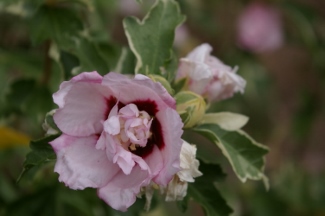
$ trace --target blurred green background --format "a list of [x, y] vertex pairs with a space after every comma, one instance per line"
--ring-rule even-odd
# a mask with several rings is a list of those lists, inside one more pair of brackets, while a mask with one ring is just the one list
[[[284, 37], [281, 46], [258, 53], [242, 49], [238, 42], [238, 19], [245, 7], [256, 2], [245, 0], [179, 0], [182, 11], [187, 17], [186, 23], [176, 31], [175, 50], [179, 58], [183, 57], [197, 45], [206, 42], [212, 45], [214, 49], [213, 53], [227, 65], [239, 67], [238, 73], [247, 81], [245, 95], [237, 94], [232, 98], [216, 103], [210, 107], [210, 111], [229, 111], [241, 113], [250, 117], [250, 121], [244, 129], [259, 142], [265, 144], [271, 149], [267, 157], [265, 170], [270, 179], [271, 190], [266, 191], [261, 182], [248, 182], [243, 184], [235, 177], [228, 163], [217, 149], [202, 137], [192, 136], [193, 143], [199, 146], [199, 154], [204, 154], [222, 164], [228, 175], [227, 179], [218, 186], [225, 198], [234, 210], [233, 215], [258, 216], [320, 216], [325, 215], [325, 88], [325, 2], [321, 0], [267, 0], [258, 2], [273, 8], [279, 13]], [[125, 215], [112, 210], [97, 198], [95, 190], [75, 191], [69, 190], [59, 183], [51, 162], [40, 169], [36, 168], [17, 185], [16, 181], [21, 171], [25, 155], [29, 150], [28, 146], [29, 140], [44, 136], [42, 125], [46, 113], [55, 108], [51, 96], [53, 92], [57, 91], [61, 82], [70, 78], [78, 72], [97, 70], [102, 74], [112, 71], [118, 71], [124, 73], [133, 73], [135, 60], [128, 48], [122, 25], [122, 21], [125, 16], [134, 15], [142, 18], [154, 1], [144, 0], [141, 6], [134, 0], [0, 0], [0, 215]], [[175, 203], [164, 204], [158, 196], [149, 215], [203, 215], [199, 206], [191, 202], [189, 210], [184, 214], [178, 210]], [[142, 199], [126, 215], [131, 215], [144, 204]], [[118, 68], [118, 60], [122, 53], [125, 57], [123, 70]]]

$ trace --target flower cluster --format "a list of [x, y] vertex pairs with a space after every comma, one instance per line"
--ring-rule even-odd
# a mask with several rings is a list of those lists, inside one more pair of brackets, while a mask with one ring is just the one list
[[[199, 170], [199, 162], [196, 158], [196, 146], [192, 145], [181, 139], [184, 125], [182, 113], [186, 114], [187, 118], [194, 119], [186, 122], [188, 127], [193, 127], [205, 112], [205, 102], [203, 97], [211, 101], [217, 101], [231, 96], [236, 92], [243, 92], [245, 81], [232, 70], [210, 54], [212, 48], [206, 43], [197, 48], [185, 58], [181, 59], [177, 79], [186, 78], [187, 82], [182, 91], [173, 97], [168, 92], [161, 83], [154, 81], [146, 76], [137, 74], [134, 78], [112, 72], [102, 77], [96, 72], [84, 72], [61, 84], [59, 91], [54, 94], [53, 98], [58, 107], [53, 116], [54, 121], [63, 134], [50, 143], [57, 155], [55, 170], [59, 175], [59, 180], [72, 189], [97, 188], [99, 197], [112, 207], [118, 210], [124, 211], [135, 202], [136, 197], [144, 193], [147, 199], [147, 208], [155, 189], [159, 189], [166, 196], [166, 201], [183, 199], [187, 192], [187, 185], [202, 174]], [[187, 106], [181, 106], [185, 99]], [[194, 113], [200, 113], [198, 118]]]

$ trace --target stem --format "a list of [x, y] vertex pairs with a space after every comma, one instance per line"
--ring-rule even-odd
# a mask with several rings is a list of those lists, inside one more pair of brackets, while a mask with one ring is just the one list
[[51, 45], [51, 41], [49, 40], [47, 41], [46, 41], [44, 45], [45, 53], [43, 74], [41, 81], [42, 84], [47, 85], [50, 79], [52, 71], [52, 61], [49, 55], [49, 50]]

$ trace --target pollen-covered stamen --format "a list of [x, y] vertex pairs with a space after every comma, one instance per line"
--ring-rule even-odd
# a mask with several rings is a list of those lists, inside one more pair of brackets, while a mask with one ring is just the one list
[[104, 127], [115, 127], [115, 131], [118, 132], [114, 134], [110, 133], [111, 135], [115, 135], [119, 140], [121, 144], [124, 148], [129, 150], [134, 151], [139, 147], [145, 147], [149, 138], [150, 138], [152, 134], [150, 130], [153, 118], [145, 111], [139, 111], [135, 104], [129, 104], [122, 108], [114, 115], [109, 116], [109, 117], [104, 124]]

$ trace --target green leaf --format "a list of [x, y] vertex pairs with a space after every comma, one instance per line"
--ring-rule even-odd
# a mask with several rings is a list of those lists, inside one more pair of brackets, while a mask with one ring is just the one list
[[61, 76], [63, 79], [64, 80], [69, 80], [72, 76], [72, 70], [80, 65], [80, 63], [79, 59], [75, 55], [65, 51], [58, 48], [57, 44], [53, 43], [52, 42], [49, 51], [49, 55], [58, 65], [61, 71]]
[[1, 7], [0, 8], [7, 6], [11, 4], [16, 4], [21, 0], [2, 0], [0, 4]]
[[174, 95], [174, 91], [171, 86], [169, 82], [163, 77], [158, 75], [149, 75], [148, 77], [154, 81], [155, 82], [159, 82], [167, 91], [170, 95]]
[[121, 53], [116, 66], [114, 70], [113, 71], [124, 74], [133, 74], [135, 73], [134, 70], [136, 62], [135, 56], [134, 55], [130, 49], [128, 48], [123, 47], [121, 51]]
[[26, 100], [25, 104], [23, 104], [22, 109], [25, 113], [31, 116], [34, 116], [38, 122], [39, 122], [43, 121], [45, 114], [54, 107], [53, 99], [52, 98], [52, 94], [48, 88], [47, 86], [41, 85], [37, 85], [33, 88], [35, 89], [29, 89], [30, 93]]
[[60, 132], [59, 134], [51, 135], [38, 140], [32, 141], [30, 143], [31, 152], [28, 153], [25, 160], [23, 165], [23, 169], [20, 175], [17, 180], [18, 183], [22, 177], [32, 168], [36, 166], [39, 166], [43, 164], [48, 162], [53, 161], [56, 159], [56, 155], [54, 151], [50, 145], [49, 142], [55, 139], [60, 136]]
[[187, 79], [185, 78], [184, 78], [177, 80], [178, 81], [172, 83], [172, 88], [174, 89], [175, 93], [177, 93], [181, 91], [184, 87], [186, 85]]
[[34, 79], [19, 79], [11, 84], [9, 93], [6, 96], [6, 101], [8, 108], [11, 111], [28, 114], [28, 116], [36, 119], [41, 119], [44, 117], [45, 113], [53, 107], [52, 96], [50, 90], [45, 86], [37, 84]]
[[64, 51], [60, 51], [60, 56], [59, 61], [62, 65], [62, 69], [64, 74], [64, 78], [65, 80], [69, 80], [70, 79], [72, 75], [71, 73], [73, 69], [79, 65], [80, 65], [79, 59], [76, 56]]
[[224, 155], [229, 161], [238, 178], [244, 183], [247, 179], [258, 180], [264, 180], [265, 185], [268, 189], [268, 182], [267, 177], [263, 174], [264, 164], [264, 160], [263, 156], [268, 153], [268, 148], [260, 144], [255, 141], [244, 132], [239, 130], [237, 131], [228, 131], [224, 130], [219, 126], [215, 124], [204, 124], [192, 129], [195, 131], [204, 136], [211, 141], [217, 145], [221, 150]]
[[29, 25], [30, 29], [30, 33], [33, 44], [39, 44], [47, 40], [52, 40], [56, 42], [60, 47], [66, 48], [70, 46], [79, 35], [79, 34], [83, 29], [83, 23], [74, 10], [66, 8], [58, 7], [52, 7], [42, 6], [37, 12], [31, 19]]
[[203, 176], [196, 178], [194, 183], [189, 183], [188, 188], [188, 196], [191, 197], [203, 207], [205, 212], [207, 216], [225, 216], [231, 214], [232, 210], [227, 204], [215, 186], [214, 182], [218, 181], [222, 181], [226, 175], [222, 171], [221, 166], [213, 164], [208, 164], [200, 161], [200, 165], [199, 169], [203, 174]]
[[180, 211], [184, 213], [186, 212], [188, 208], [188, 204], [190, 197], [189, 195], [186, 196], [182, 199], [184, 200], [178, 201], [177, 202], [177, 206]]
[[65, 79], [69, 79], [73, 75], [79, 74], [79, 73], [87, 71], [96, 71], [103, 75], [106, 74], [113, 69], [113, 66], [116, 65], [118, 53], [119, 52], [117, 48], [107, 43], [103, 42], [98, 42], [87, 36], [83, 36], [74, 40], [72, 44], [70, 44], [69, 49], [61, 48], [57, 44], [52, 44], [49, 51], [49, 56], [53, 59], [59, 64], [60, 68], [64, 75]]
[[119, 59], [121, 52], [121, 47], [113, 43], [109, 43], [105, 41], [96, 41], [96, 46], [99, 53], [102, 58], [106, 63], [107, 64], [109, 69], [108, 70], [105, 74], [110, 71], [114, 71], [119, 60]]
[[177, 26], [181, 24], [186, 17], [181, 14], [179, 6], [177, 2], [173, 0], [158, 0], [146, 16], [142, 21], [134, 17], [128, 17], [124, 19], [123, 23], [130, 47], [137, 59], [136, 70], [135, 72], [147, 75], [152, 74], [164, 75], [169, 81], [175, 71], [167, 71], [167, 67], [172, 59], [172, 48], [174, 37], [174, 32]]
[[36, 191], [32, 189], [31, 192], [22, 194], [18, 199], [13, 202], [12, 202], [7, 205], [5, 205], [5, 215], [13, 215], [17, 216], [28, 215], [37, 215], [56, 216], [56, 210], [57, 212], [55, 198], [56, 188], [54, 187], [48, 186]]
[[56, 0], [57, 2], [57, 4], [61, 4], [63, 6], [69, 5], [74, 6], [72, 5], [82, 6], [89, 11], [93, 11], [94, 9], [94, 1], [90, 0]]
[[[11, 71], [18, 71], [26, 77], [36, 79], [40, 79], [42, 74], [41, 72], [43, 69], [43, 63], [44, 57], [42, 52], [35, 52], [30, 50], [32, 49], [6, 49], [0, 48], [0, 64], [2, 68], [1, 69], [1, 73], [4, 74], [10, 74], [12, 75]], [[11, 78], [7, 79], [11, 81]], [[16, 63], [19, 62], [19, 64]]]
[[202, 96], [190, 91], [182, 91], [177, 94], [174, 97], [176, 101], [176, 109], [177, 111], [180, 115], [184, 124], [184, 128], [191, 128], [194, 126], [201, 120], [205, 113], [206, 108], [206, 104]]
[[1, 0], [0, 5], [0, 10], [3, 10], [9, 13], [20, 16], [29, 16], [33, 15], [44, 2], [46, 0]]
[[17, 80], [11, 84], [9, 92], [6, 96], [6, 101], [9, 107], [12, 109], [21, 111], [22, 105], [24, 105], [31, 93], [31, 89], [32, 90], [35, 88], [36, 84], [35, 80], [31, 79], [21, 79]]
[[[53, 114], [54, 114], [56, 110], [53, 110], [49, 112], [46, 115], [45, 120], [43, 125], [43, 129], [46, 130], [47, 130], [47, 134], [57, 134], [61, 133], [61, 131], [57, 126], [54, 121]], [[52, 133], [49, 133], [50, 132]]]
[[103, 55], [100, 51], [100, 47], [93, 41], [89, 39], [85, 38], [81, 38], [81, 39], [77, 41], [76, 50], [74, 54], [78, 57], [80, 62], [80, 66], [71, 71], [75, 74], [86, 71], [96, 71], [102, 74], [106, 74], [108, 73], [110, 68], [109, 69], [108, 61], [104, 59], [102, 55]]
[[248, 121], [249, 118], [246, 116], [240, 114], [228, 112], [220, 112], [218, 113], [208, 113], [204, 115], [200, 122], [200, 124], [218, 124], [222, 129], [230, 131], [238, 130], [244, 126]]
[[319, 46], [318, 43], [317, 35], [315, 31], [315, 29], [313, 25], [316, 19], [315, 13], [313, 9], [311, 7], [307, 7], [303, 5], [300, 3], [288, 1], [284, 1], [282, 5], [281, 6], [283, 7], [283, 11], [286, 15], [288, 18], [288, 22], [290, 22], [290, 26], [292, 26], [291, 32], [288, 32], [287, 38], [288, 36], [294, 37], [290, 39], [293, 39], [297, 37], [298, 37], [301, 42], [302, 42], [304, 46], [306, 46], [311, 49], [317, 48]]

